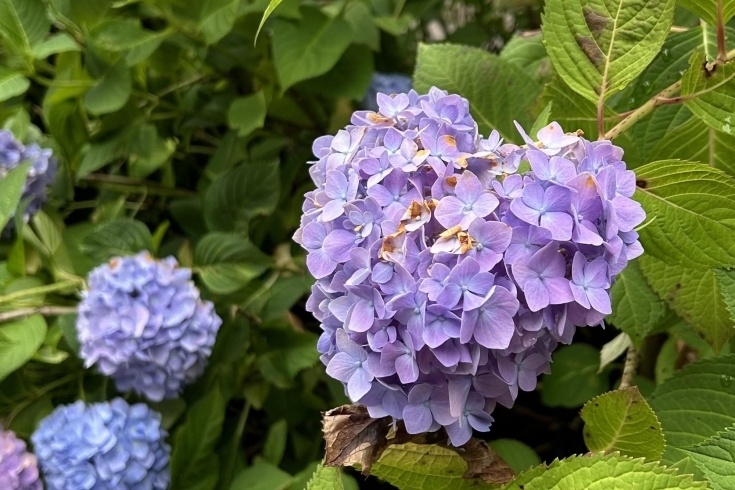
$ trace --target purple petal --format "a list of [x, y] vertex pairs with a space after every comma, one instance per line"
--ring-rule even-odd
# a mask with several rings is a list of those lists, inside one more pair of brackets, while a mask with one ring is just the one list
[[419, 434], [427, 432], [434, 421], [431, 411], [429, 407], [422, 404], [420, 405], [407, 405], [403, 411], [403, 418], [406, 429], [409, 434]]
[[348, 395], [353, 402], [357, 401], [370, 391], [374, 377], [365, 367], [357, 368], [354, 373], [350, 378], [348, 382]]
[[355, 235], [347, 230], [334, 230], [325, 238], [323, 246], [324, 250], [336, 261], [342, 263], [348, 261], [350, 258], [350, 252], [355, 245]]
[[441, 225], [448, 229], [460, 224], [465, 215], [463, 212], [465, 204], [456, 197], [452, 196], [446, 196], [440, 200], [434, 212], [435, 217]]
[[348, 382], [357, 369], [356, 361], [346, 353], [342, 352], [338, 352], [329, 362], [326, 369], [327, 374], [333, 378], [343, 382]]

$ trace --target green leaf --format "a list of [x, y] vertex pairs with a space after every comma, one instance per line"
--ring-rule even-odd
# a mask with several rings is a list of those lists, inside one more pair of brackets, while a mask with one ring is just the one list
[[209, 490], [214, 489], [219, 478], [219, 460], [215, 448], [221, 434], [225, 416], [226, 401], [222, 395], [219, 388], [215, 387], [212, 391], [195, 402], [188, 411], [186, 420], [177, 430], [172, 444], [173, 448], [171, 459], [171, 488], [186, 490]]
[[466, 479], [462, 476], [468, 468], [467, 464], [457, 452], [435, 445], [420, 445], [409, 443], [402, 445], [391, 445], [385, 450], [380, 458], [371, 468], [371, 474], [403, 490], [423, 490], [427, 489], [440, 490], [496, 489], [499, 485], [490, 485], [474, 479]]
[[303, 82], [300, 86], [321, 95], [325, 86], [331, 87], [327, 95], [334, 98], [344, 98], [361, 101], [365, 96], [370, 86], [374, 69], [374, 63], [373, 54], [368, 47], [352, 44], [347, 49], [336, 65], [328, 72], [316, 78]]
[[25, 185], [30, 162], [26, 162], [11, 170], [4, 178], [0, 179], [0, 230], [4, 229], [8, 222], [15, 214], [16, 209], [20, 201]]
[[276, 162], [271, 163], [247, 163], [221, 175], [215, 180], [205, 194], [204, 203], [204, 212], [206, 221], [211, 230], [222, 231], [239, 231], [246, 230], [249, 222], [254, 216], [271, 214], [278, 203], [280, 189], [279, 174], [279, 168]]
[[[691, 11], [711, 25], [715, 27], [718, 23], [717, 16], [717, 10], [718, 0], [679, 0], [679, 4]], [[735, 1], [731, 0], [723, 0], [723, 23], [727, 23], [735, 14]]]
[[726, 307], [718, 281], [713, 271], [709, 269], [689, 269], [676, 265], [671, 265], [657, 259], [650, 255], [644, 255], [638, 260], [641, 268], [653, 290], [683, 319], [696, 331], [711, 344], [715, 351], [719, 351], [735, 333], [732, 319]]
[[716, 130], [731, 134], [735, 133], [735, 122], [732, 118], [735, 111], [735, 83], [731, 83], [735, 75], [735, 62], [711, 65], [706, 62], [706, 56], [704, 52], [695, 52], [690, 59], [690, 67], [685, 73], [682, 79], [681, 95], [687, 108], [707, 124]]
[[653, 59], [665, 40], [673, 21], [675, 0], [651, 2], [642, 2], [635, 0], [550, 0], [546, 2], [542, 29], [545, 44], [550, 58], [557, 72], [571, 89], [593, 102], [598, 104], [623, 88], [637, 77]]
[[634, 458], [642, 457], [650, 461], [659, 461], [666, 447], [662, 428], [655, 414], [640, 393], [636, 386], [609, 392], [590, 400], [583, 408], [580, 414], [585, 423], [584, 434], [585, 443], [590, 451], [608, 453], [619, 451], [622, 455]]
[[208, 234], [201, 239], [197, 245], [194, 254], [194, 261], [202, 280], [209, 290], [217, 294], [228, 294], [242, 288], [252, 279], [258, 276], [268, 268], [271, 262], [270, 258], [260, 251], [246, 238], [241, 235], [215, 232]]
[[715, 490], [726, 490], [735, 488], [735, 427], [728, 427], [726, 430], [701, 443], [686, 450]]
[[199, 29], [207, 45], [208, 44], [213, 44], [220, 40], [232, 30], [238, 13], [239, 0], [204, 0], [202, 4], [201, 11], [199, 18]]
[[25, 93], [30, 86], [30, 81], [20, 73], [0, 68], [0, 102], [7, 100], [11, 98]]
[[40, 60], [47, 58], [52, 55], [65, 52], [74, 51], [81, 51], [81, 48], [77, 42], [69, 35], [63, 32], [61, 32], [53, 35], [43, 42], [35, 46], [32, 51], [34, 58]]
[[233, 100], [228, 111], [228, 122], [230, 127], [238, 131], [238, 136], [243, 137], [247, 136], [255, 130], [263, 127], [265, 120], [267, 107], [265, 97], [263, 91], [244, 97], [240, 97]]
[[668, 464], [678, 463], [689, 455], [684, 449], [702, 442], [735, 423], [735, 390], [731, 389], [732, 380], [735, 376], [735, 354], [703, 360], [689, 365], [677, 372], [665, 382], [657, 387], [649, 401], [661, 424], [667, 445], [662, 462]]
[[726, 309], [729, 311], [731, 320], [735, 323], [735, 271], [731, 271], [715, 270], [714, 272], [716, 280], [723, 298]]
[[541, 396], [543, 403], [551, 407], [563, 407], [574, 408], [582, 405], [593, 397], [605, 392], [608, 388], [607, 374], [598, 374], [599, 360], [599, 353], [595, 348], [587, 344], [578, 343], [562, 347], [553, 354], [552, 374], [543, 376]]
[[662, 490], [707, 489], [707, 483], [694, 481], [691, 475], [678, 475], [675, 471], [655, 463], [645, 463], [640, 459], [632, 459], [614, 454], [609, 455], [575, 456], [562, 460], [557, 460], [547, 466], [543, 465], [535, 468], [519, 476], [503, 490], [576, 490], [631, 489]]
[[598, 371], [598, 373], [603, 371], [606, 367], [618, 358], [628, 350], [632, 344], [630, 337], [625, 333], [623, 332], [619, 334], [612, 340], [603, 345], [600, 351], [600, 365]]
[[303, 12], [303, 18], [297, 22], [278, 19], [274, 25], [273, 40], [273, 57], [281, 88], [284, 92], [297, 82], [318, 76], [330, 70], [337, 62], [352, 41], [352, 31], [349, 24], [344, 20], [338, 17], [331, 18], [321, 13], [318, 9], [304, 7]]
[[503, 48], [500, 54], [500, 58], [516, 66], [537, 80], [544, 80], [552, 73], [551, 64], [543, 42], [543, 37], [541, 33], [537, 33], [532, 35], [524, 34], [515, 34]]
[[289, 388], [293, 386], [294, 379], [299, 372], [315, 365], [319, 359], [319, 354], [315, 348], [317, 339], [314, 334], [298, 332], [283, 328], [272, 328], [264, 332], [271, 348], [258, 359], [258, 366], [263, 377], [269, 380], [279, 388]]
[[667, 309], [665, 305], [647, 283], [637, 261], [631, 261], [623, 272], [618, 275], [615, 283], [612, 288], [612, 295], [613, 313], [608, 318], [610, 322], [628, 335], [636, 346], [640, 347], [644, 338], [659, 322], [665, 316]]
[[345, 486], [343, 482], [343, 475], [339, 468], [333, 467], [326, 467], [321, 464], [317, 467], [316, 471], [308, 482], [305, 490], [345, 490]]
[[687, 267], [735, 267], [735, 180], [720, 171], [701, 164], [672, 160], [649, 163], [636, 170], [637, 188], [634, 198], [643, 205], [650, 221], [640, 232], [642, 245], [648, 254], [666, 262]]
[[552, 110], [553, 102], [549, 101], [539, 115], [531, 128], [529, 132], [530, 135], [535, 135], [545, 126], [549, 123], [549, 118]]
[[520, 69], [497, 56], [478, 48], [449, 44], [420, 44], [414, 78], [415, 89], [422, 94], [434, 86], [469, 99], [472, 113], [480, 128], [480, 133], [487, 135], [494, 129], [498, 130], [503, 137], [510, 140], [518, 140], [519, 137], [512, 120], [516, 120], [525, 127], [530, 128], [534, 120], [528, 110], [542, 91], [540, 84], [530, 78]]
[[239, 473], [228, 490], [284, 490], [291, 484], [293, 477], [277, 467], [262, 459], [256, 459], [252, 466]]
[[264, 443], [263, 452], [263, 458], [272, 464], [276, 466], [280, 465], [286, 449], [288, 433], [288, 425], [286, 419], [281, 419], [270, 426]]
[[84, 100], [85, 107], [91, 114], [96, 115], [108, 114], [120, 110], [127, 102], [132, 92], [132, 82], [130, 74], [130, 70], [125, 61], [121, 60], [111, 67], [107, 71], [97, 83], [97, 84], [86, 93]]
[[80, 247], [82, 251], [90, 256], [97, 262], [104, 262], [113, 257], [132, 255], [144, 250], [152, 251], [154, 247], [151, 234], [147, 226], [142, 222], [127, 218], [117, 220], [104, 223], [98, 226], [83, 239]]
[[127, 154], [130, 135], [130, 131], [123, 131], [103, 141], [93, 143], [87, 146], [86, 152], [77, 171], [77, 177], [82, 178], [103, 167], [116, 159], [121, 158]]
[[537, 453], [529, 446], [519, 441], [511, 439], [499, 439], [488, 442], [489, 447], [496, 451], [501, 458], [517, 473], [524, 471], [534, 466], [541, 464], [541, 460]]
[[345, 20], [349, 23], [353, 33], [353, 42], [357, 44], [362, 44], [374, 51], [380, 51], [380, 34], [379, 30], [375, 24], [369, 6], [362, 2], [350, 2], [346, 8], [344, 15]]
[[133, 66], [149, 57], [171, 33], [170, 29], [158, 32], [148, 30], [141, 27], [137, 21], [118, 19], [112, 19], [97, 26], [91, 33], [91, 40], [97, 46], [108, 51], [126, 53], [125, 61], [128, 66]]
[[47, 325], [42, 315], [34, 315], [19, 321], [0, 325], [0, 350], [2, 354], [0, 358], [0, 381], [29, 361], [43, 343], [47, 330]]
[[0, 0], [0, 35], [20, 53], [27, 55], [31, 53], [33, 47], [44, 39], [48, 32], [51, 24], [46, 12], [45, 6], [42, 0]]
[[264, 12], [255, 35], [254, 43], [256, 43], [259, 36], [261, 30], [266, 21], [279, 5], [283, 0], [270, 0], [269, 4]]

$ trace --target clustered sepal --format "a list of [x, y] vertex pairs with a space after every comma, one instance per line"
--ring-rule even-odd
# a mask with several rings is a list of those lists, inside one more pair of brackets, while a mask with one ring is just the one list
[[135, 256], [115, 258], [91, 272], [88, 279], [89, 290], [83, 293], [83, 299], [78, 308], [77, 330], [81, 346], [81, 355], [87, 367], [95, 365], [101, 373], [112, 378], [121, 392], [133, 390], [154, 401], [177, 397], [186, 384], [191, 383], [203, 373], [222, 322], [211, 302], [201, 300], [199, 291], [192, 282], [190, 269], [180, 268], [174, 258], [155, 260], [145, 251]]
[[37, 460], [36, 456], [27, 450], [26, 443], [17, 437], [15, 433], [9, 430], [5, 430], [0, 425], [0, 489], [7, 490], [42, 490], [43, 486], [39, 478], [39, 473]]
[[164, 442], [167, 434], [161, 427], [161, 415], [142, 404], [130, 405], [120, 397], [111, 401], [87, 405], [82, 401], [57, 407], [49, 416], [42, 420], [38, 428], [31, 438], [48, 490], [167, 490], [170, 482], [169, 467], [170, 447]]
[[[25, 146], [13, 136], [12, 132], [5, 130], [0, 130], [0, 180], [4, 178], [9, 172], [24, 163], [31, 161], [21, 199], [21, 203], [25, 205], [23, 218], [26, 222], [36, 213], [47, 200], [47, 188], [53, 183], [57, 168], [56, 159], [52, 157], [52, 149], [42, 149], [36, 142]], [[6, 230], [11, 229], [14, 225], [12, 218], [6, 226]]]
[[[350, 400], [368, 406], [371, 416], [404, 419], [410, 434], [446, 428], [453, 444], [461, 445], [471, 437], [472, 430], [489, 431], [496, 402], [511, 407], [519, 390], [533, 391], [539, 374], [550, 372], [551, 353], [559, 343], [570, 343], [577, 326], [598, 325], [611, 310], [609, 287], [628, 262], [643, 252], [634, 228], [646, 218], [641, 206], [631, 199], [635, 189], [635, 173], [626, 169], [622, 150], [607, 141], [591, 142], [552, 123], [539, 131], [536, 143], [518, 126], [525, 145], [504, 144], [496, 130], [483, 139], [464, 99], [432, 87], [429, 93], [377, 94], [379, 112], [359, 111], [352, 116], [351, 125], [334, 136], [319, 137], [312, 146], [316, 159], [309, 170], [317, 189], [306, 194], [301, 225], [293, 238], [307, 250], [307, 267], [317, 280], [307, 305], [324, 331], [317, 345], [329, 375], [343, 382]], [[523, 175], [516, 173], [523, 160], [532, 170]]]

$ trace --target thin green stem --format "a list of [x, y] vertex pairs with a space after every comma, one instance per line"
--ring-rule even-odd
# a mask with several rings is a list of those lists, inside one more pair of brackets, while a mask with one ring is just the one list
[[725, 27], [723, 20], [723, 0], [718, 0], [717, 11], [717, 23], [718, 21], [717, 30], [718, 56], [718, 61], [723, 62], [727, 61], [728, 55], [726, 46], [726, 42]]
[[247, 400], [245, 406], [240, 414], [237, 425], [230, 444], [231, 444], [228, 456], [223, 473], [223, 481], [227, 484], [231, 483], [233, 476], [238, 450], [251, 408], [251, 403]]
[[80, 280], [68, 280], [48, 285], [31, 288], [19, 291], [2, 296], [0, 296], [0, 304], [4, 303], [8, 303], [13, 301], [31, 296], [46, 294], [56, 292], [67, 290], [81, 286]]
[[48, 306], [46, 307], [30, 308], [20, 309], [3, 313], [0, 313], [0, 323], [20, 318], [24, 318], [35, 314], [39, 314], [45, 316], [57, 316], [76, 313], [77, 309], [76, 307]]

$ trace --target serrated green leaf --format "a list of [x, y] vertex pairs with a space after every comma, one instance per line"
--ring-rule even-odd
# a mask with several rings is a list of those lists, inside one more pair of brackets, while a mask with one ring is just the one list
[[721, 357], [703, 360], [690, 365], [677, 372], [665, 382], [657, 387], [649, 401], [661, 424], [666, 440], [667, 448], [661, 461], [667, 464], [674, 464], [689, 456], [684, 449], [702, 442], [735, 423], [735, 391], [730, 380], [735, 378], [735, 354]]
[[[679, 0], [680, 4], [703, 19], [711, 25], [715, 27], [718, 23], [717, 17], [718, 0]], [[723, 23], [727, 23], [735, 14], [735, 1], [731, 0], [722, 0], [723, 8]]]
[[154, 247], [150, 231], [144, 223], [128, 218], [124, 218], [104, 223], [98, 226], [83, 239], [80, 247], [82, 251], [90, 256], [99, 263], [106, 261], [112, 257], [132, 255], [144, 250], [152, 251]]
[[19, 321], [0, 325], [0, 350], [2, 354], [0, 358], [0, 381], [19, 368], [32, 358], [44, 341], [47, 330], [46, 320], [40, 315], [34, 315]]
[[262, 459], [257, 459], [252, 466], [241, 472], [235, 479], [228, 490], [284, 490], [292, 483], [293, 477], [281, 469]]
[[681, 94], [688, 109], [714, 129], [730, 134], [735, 134], [735, 121], [733, 117], [735, 110], [735, 63], [731, 62], [721, 64], [709, 65], [704, 52], [694, 52], [691, 57], [689, 67], [682, 79]]
[[264, 92], [260, 91], [256, 93], [245, 97], [240, 97], [233, 100], [228, 111], [228, 123], [231, 128], [238, 131], [238, 136], [243, 137], [247, 136], [255, 130], [263, 127], [265, 120], [267, 107]]
[[409, 443], [402, 445], [391, 445], [385, 450], [380, 458], [371, 468], [371, 474], [403, 490], [423, 490], [427, 489], [440, 490], [498, 489], [500, 485], [491, 485], [475, 479], [465, 479], [463, 475], [467, 469], [467, 464], [457, 452], [434, 445], [420, 445]]
[[188, 411], [186, 420], [177, 430], [172, 444], [173, 450], [171, 458], [171, 487], [183, 490], [213, 490], [219, 478], [219, 458], [214, 449], [220, 437], [225, 416], [226, 401], [222, 395], [219, 388], [215, 387], [212, 391], [195, 402]]
[[707, 483], [694, 481], [691, 475], [679, 475], [674, 471], [655, 463], [644, 463], [642, 459], [631, 459], [615, 454], [610, 455], [575, 456], [562, 460], [555, 461], [547, 467], [543, 465], [533, 469], [519, 476], [503, 489], [506, 490], [625, 490], [630, 489], [663, 490], [708, 489]]
[[640, 269], [638, 261], [631, 261], [623, 272], [617, 276], [616, 281], [612, 288], [612, 295], [613, 313], [608, 318], [610, 322], [628, 335], [636, 346], [640, 347], [644, 338], [658, 323], [665, 315], [667, 311], [666, 305], [659, 298], [647, 283], [643, 274]]
[[4, 178], [0, 179], [0, 230], [4, 229], [8, 222], [15, 214], [16, 209], [19, 203], [24, 189], [29, 168], [31, 162], [26, 162], [11, 170]]
[[647, 253], [665, 262], [693, 268], [700, 267], [735, 267], [735, 180], [720, 171], [701, 164], [672, 160], [649, 163], [636, 170], [637, 188], [634, 198], [644, 207], [651, 222], [641, 230], [641, 241]]
[[237, 18], [239, 4], [240, 0], [204, 0], [201, 7], [201, 11], [199, 17], [199, 29], [204, 39], [207, 44], [213, 44], [221, 39], [231, 31]]
[[7, 100], [11, 98], [25, 93], [30, 86], [30, 81], [20, 73], [0, 68], [0, 102]]
[[306, 486], [306, 490], [344, 490], [345, 488], [342, 479], [342, 473], [339, 468], [331, 467], [326, 467], [320, 464]]
[[84, 99], [85, 108], [93, 115], [99, 115], [108, 114], [120, 110], [127, 102], [132, 92], [132, 80], [130, 74], [130, 70], [123, 59], [111, 67], [99, 80], [96, 85], [87, 92]]
[[206, 192], [204, 200], [204, 213], [207, 223], [211, 230], [222, 231], [241, 231], [246, 230], [249, 222], [254, 216], [270, 214], [278, 203], [280, 189], [279, 174], [279, 168], [276, 162], [270, 163], [247, 163], [239, 166], [234, 169], [219, 176]]
[[279, 19], [274, 23], [273, 42], [273, 57], [281, 88], [284, 92], [297, 82], [318, 76], [330, 70], [337, 62], [352, 41], [352, 29], [346, 21], [338, 17], [330, 18], [317, 9], [310, 7], [304, 7], [302, 19], [297, 22]]
[[723, 298], [726, 309], [729, 311], [731, 320], [735, 323], [735, 271], [714, 270], [716, 280]]
[[541, 392], [541, 397], [544, 404], [553, 407], [567, 407], [572, 408], [580, 406], [595, 396], [605, 392], [609, 386], [606, 374], [598, 374], [599, 360], [599, 353], [595, 348], [587, 344], [579, 343], [562, 347], [553, 354], [552, 373], [542, 378], [543, 388]]
[[51, 24], [46, 12], [46, 8], [42, 0], [0, 0], [0, 36], [13, 46], [21, 54], [30, 54], [34, 46], [42, 41], [48, 32]]
[[632, 458], [642, 457], [649, 461], [659, 461], [665, 449], [665, 441], [661, 426], [655, 414], [640, 393], [637, 386], [608, 392], [591, 400], [583, 407], [580, 415], [585, 422], [584, 435], [585, 443], [590, 451], [606, 453], [617, 452]]
[[500, 57], [504, 60], [516, 66], [536, 79], [541, 80], [548, 78], [552, 71], [550, 61], [543, 43], [543, 36], [539, 33], [531, 35], [525, 34], [515, 34], [508, 42], [500, 53]]
[[713, 271], [709, 269], [689, 269], [676, 265], [671, 265], [657, 259], [650, 255], [644, 255], [638, 260], [643, 272], [652, 288], [669, 306], [673, 310], [704, 338], [710, 343], [715, 351], [719, 351], [734, 334], [733, 321], [727, 309], [718, 283]]
[[653, 59], [665, 40], [673, 21], [675, 0], [651, 2], [642, 2], [635, 0], [615, 0], [611, 1], [595, 0], [548, 0], [546, 4], [543, 20], [542, 31], [549, 56], [556, 70], [570, 88], [596, 104], [622, 89], [637, 77]]
[[530, 114], [529, 109], [542, 90], [541, 85], [515, 66], [482, 49], [452, 44], [440, 44], [434, 45], [420, 44], [414, 78], [414, 88], [421, 93], [426, 93], [433, 86], [461, 95], [469, 100], [472, 113], [480, 128], [480, 133], [488, 136], [493, 129], [497, 129], [504, 138], [514, 141], [520, 139], [512, 120], [517, 120], [522, 126], [530, 128], [534, 120]]
[[254, 41], [256, 44], [261, 30], [266, 21], [279, 5], [283, 0], [270, 0], [264, 12], [258, 27], [255, 37]]
[[43, 42], [33, 47], [32, 53], [35, 59], [44, 59], [54, 54], [72, 51], [80, 51], [81, 47], [79, 45], [70, 35], [62, 32], [53, 35]]
[[215, 232], [205, 235], [197, 244], [194, 254], [194, 262], [205, 285], [213, 292], [219, 294], [228, 294], [242, 288], [252, 279], [258, 276], [268, 268], [271, 262], [270, 258], [258, 249], [246, 238], [241, 235]]
[[715, 490], [726, 490], [735, 488], [735, 427], [728, 427], [726, 430], [701, 443], [686, 450]]
[[537, 453], [529, 446], [519, 441], [512, 439], [499, 439], [488, 442], [489, 447], [495, 451], [516, 473], [522, 472], [534, 466], [541, 464], [541, 460]]

